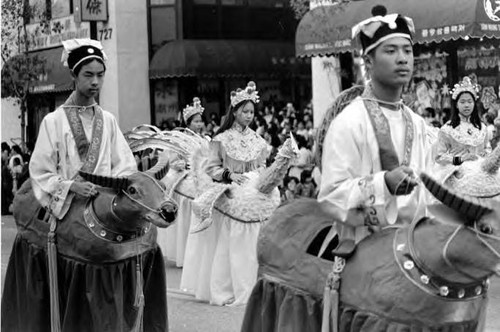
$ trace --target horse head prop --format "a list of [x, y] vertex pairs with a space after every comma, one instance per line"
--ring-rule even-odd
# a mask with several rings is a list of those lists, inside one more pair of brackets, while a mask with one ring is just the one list
[[[150, 226], [167, 227], [175, 220], [177, 212], [177, 203], [165, 195], [165, 188], [158, 179], [162, 178], [168, 170], [168, 162], [160, 159], [156, 166], [145, 172], [137, 172], [125, 177], [106, 177], [80, 172], [81, 177], [99, 186], [97, 196], [89, 198], [78, 196], [73, 197], [71, 207], [62, 219], [58, 221], [56, 233], [59, 252], [65, 255], [97, 263], [111, 262], [130, 257], [154, 248], [156, 240], [156, 228]], [[30, 181], [26, 181], [16, 196], [14, 203], [14, 215], [18, 228], [19, 235], [30, 243], [42, 248], [46, 247], [49, 228], [47, 221], [47, 213], [34, 196]]]
[[[456, 166], [438, 181], [423, 172], [420, 176], [422, 183], [438, 201], [429, 207], [433, 217], [424, 218], [412, 225], [386, 227], [361, 241], [355, 253], [346, 263], [340, 275], [339, 304], [336, 314], [338, 331], [401, 331], [405, 330], [426, 331], [475, 331], [484, 319], [489, 277], [500, 272], [500, 148], [496, 149], [491, 155], [484, 159]], [[254, 331], [249, 327], [261, 324], [285, 324], [289, 321], [305, 322], [296, 329], [289, 326], [291, 331], [309, 330], [318, 332], [322, 324], [321, 305], [335, 307], [331, 298], [323, 298], [322, 289], [312, 287], [304, 276], [306, 272], [291, 268], [299, 262], [308, 262], [311, 266], [300, 263], [321, 281], [327, 281], [325, 266], [327, 255], [319, 257], [317, 248], [335, 248], [335, 238], [328, 238], [331, 223], [317, 201], [298, 201], [277, 209], [268, 223], [263, 226], [258, 244], [260, 277], [249, 301], [242, 331]], [[303, 240], [284, 249], [276, 244], [288, 243], [292, 235]], [[270, 320], [266, 308], [274, 307], [273, 313], [280, 312], [280, 317]], [[297, 306], [313, 309], [298, 313]], [[278, 298], [272, 294], [284, 294]]]
[[84, 179], [104, 188], [110, 188], [111, 191], [105, 190], [101, 190], [99, 199], [95, 200], [94, 204], [96, 214], [104, 220], [108, 219], [113, 220], [113, 224], [118, 230], [127, 231], [133, 231], [134, 229], [141, 228], [150, 223], [160, 227], [167, 227], [176, 219], [177, 205], [172, 199], [165, 199], [165, 187], [160, 181], [168, 171], [168, 160], [157, 164], [150, 169], [144, 172], [138, 172], [126, 177], [117, 178], [115, 177], [107, 177], [81, 172], [79, 173]]

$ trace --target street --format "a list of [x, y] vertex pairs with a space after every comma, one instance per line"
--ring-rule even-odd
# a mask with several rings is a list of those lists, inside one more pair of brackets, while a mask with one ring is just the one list
[[[167, 282], [168, 286], [167, 290], [169, 317], [169, 329], [173, 332], [235, 332], [239, 331], [241, 322], [244, 314], [244, 307], [222, 307], [212, 306], [198, 301], [192, 297], [179, 291], [179, 285], [182, 270], [175, 267], [175, 263], [167, 262]], [[3, 282], [6, 271], [12, 245], [15, 238], [16, 232], [14, 221], [12, 216], [2, 216], [1, 223], [1, 262], [2, 294], [4, 285]], [[500, 279], [497, 277], [491, 279], [491, 285], [489, 293], [489, 303], [487, 317], [486, 332], [500, 332]]]

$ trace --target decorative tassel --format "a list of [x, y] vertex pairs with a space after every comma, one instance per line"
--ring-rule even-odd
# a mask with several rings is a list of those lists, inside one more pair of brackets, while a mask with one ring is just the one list
[[325, 287], [324, 291], [323, 300], [323, 308], [322, 327], [321, 332], [338, 332], [339, 299], [339, 291], [341, 278], [340, 274], [343, 270], [345, 266], [345, 259], [339, 257], [335, 257], [335, 260], [333, 265], [333, 269], [328, 276]]
[[136, 291], [135, 296], [134, 305], [138, 310], [136, 318], [134, 325], [132, 329], [133, 332], [143, 332], [143, 315], [145, 303], [144, 295], [143, 291], [142, 272], [141, 265], [138, 260], [136, 267]]
[[49, 277], [50, 301], [50, 306], [51, 332], [61, 332], [61, 325], [59, 307], [58, 277], [57, 268], [57, 248], [55, 239], [56, 237], [55, 233], [57, 225], [57, 219], [51, 214], [49, 221], [50, 225], [50, 229], [48, 235], [48, 255]]

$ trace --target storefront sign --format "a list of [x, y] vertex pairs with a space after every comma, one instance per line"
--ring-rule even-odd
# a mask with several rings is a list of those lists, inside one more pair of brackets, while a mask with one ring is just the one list
[[108, 21], [108, 9], [107, 0], [79, 0], [81, 3], [81, 21]]
[[52, 91], [55, 89], [55, 84], [49, 84], [47, 85], [33, 86], [29, 88], [30, 93], [38, 93]]
[[39, 23], [31, 24], [26, 26], [26, 30], [28, 35], [29, 45], [28, 50], [32, 51], [56, 47], [61, 45], [62, 41], [77, 38], [90, 38], [90, 23], [86, 22], [78, 23], [80, 24], [76, 24], [72, 15], [65, 17], [51, 20], [48, 27], [44, 27]]

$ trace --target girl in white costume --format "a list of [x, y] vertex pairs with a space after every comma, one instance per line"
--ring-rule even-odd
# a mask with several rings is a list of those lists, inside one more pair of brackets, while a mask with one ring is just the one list
[[[171, 196], [178, 204], [179, 208], [176, 223], [170, 227], [166, 229], [159, 230], [157, 241], [168, 260], [175, 262], [177, 267], [183, 267], [185, 258], [186, 246], [191, 220], [196, 217], [192, 213], [192, 202], [195, 196], [195, 189], [192, 176], [186, 166], [186, 162], [181, 157], [171, 162], [172, 173], [170, 175], [173, 181], [170, 191]], [[201, 131], [203, 124], [202, 116], [204, 109], [199, 98], [195, 97], [192, 105], [188, 105], [183, 111], [183, 118], [185, 127], [189, 129], [193, 135], [197, 135], [201, 137]], [[180, 289], [187, 288], [192, 291], [192, 287], [185, 286]], [[193, 258], [193, 252], [190, 256]]]
[[463, 162], [477, 159], [484, 156], [491, 151], [490, 143], [488, 138], [486, 125], [482, 124], [475, 103], [478, 97], [479, 87], [471, 81], [469, 77], [465, 77], [460, 83], [456, 84], [452, 92], [452, 98], [454, 102], [454, 107], [451, 119], [440, 129], [435, 149], [435, 161], [438, 165], [436, 166], [459, 165]]

